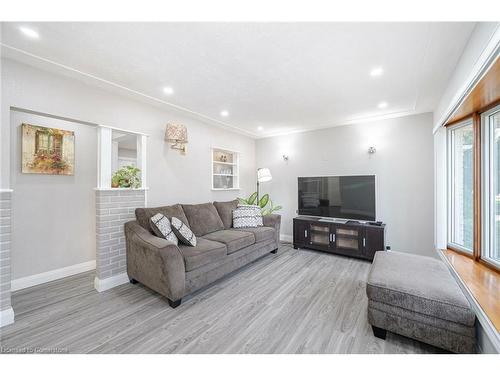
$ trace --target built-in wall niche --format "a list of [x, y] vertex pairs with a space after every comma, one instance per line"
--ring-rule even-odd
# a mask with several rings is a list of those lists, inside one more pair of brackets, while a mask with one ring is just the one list
[[[117, 188], [146, 188], [146, 144], [147, 136], [143, 134], [130, 132], [123, 130], [110, 128], [102, 126], [98, 128], [99, 142], [99, 175], [98, 188], [102, 189]], [[137, 168], [141, 171], [135, 174], [140, 178], [136, 179], [122, 178], [135, 171], [131, 168]]]
[[212, 148], [212, 162], [211, 166], [212, 170], [212, 190], [234, 190], [239, 189], [239, 152], [220, 148]]

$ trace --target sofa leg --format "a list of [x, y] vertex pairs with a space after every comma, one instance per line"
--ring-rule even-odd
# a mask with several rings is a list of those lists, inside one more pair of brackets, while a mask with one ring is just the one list
[[175, 309], [176, 308], [181, 304], [182, 299], [179, 299], [175, 301], [173, 301], [167, 298], [168, 302], [170, 306], [171, 307]]
[[279, 249], [276, 249], [270, 252], [273, 254], [277, 254], [278, 250]]
[[138, 282], [138, 281], [132, 278], [130, 280], [131, 285], [132, 284], [137, 284]]
[[384, 329], [376, 327], [372, 325], [372, 328], [374, 336], [381, 339], [385, 340], [386, 338], [387, 331]]

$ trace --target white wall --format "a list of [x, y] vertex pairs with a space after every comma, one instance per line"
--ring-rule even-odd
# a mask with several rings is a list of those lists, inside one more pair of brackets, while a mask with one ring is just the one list
[[[274, 202], [283, 205], [282, 233], [288, 236], [292, 236], [292, 221], [297, 209], [297, 176], [332, 175], [377, 174], [377, 218], [387, 223], [387, 243], [393, 250], [435, 256], [433, 228], [434, 214], [432, 113], [356, 125], [352, 125], [257, 140], [257, 167], [269, 167], [274, 179], [270, 182], [261, 184], [262, 192], [269, 192]], [[375, 146], [377, 150], [376, 154], [370, 156], [367, 152], [368, 146]], [[289, 162], [283, 161], [282, 154], [289, 154]]]
[[[97, 178], [97, 151], [96, 128], [89, 126], [26, 113], [11, 111], [11, 134], [15, 137], [11, 143], [11, 184], [15, 193], [13, 194], [12, 239], [14, 246], [11, 259], [12, 280], [91, 261], [96, 260], [95, 221], [95, 193], [93, 189]], [[30, 174], [21, 173], [21, 123], [64, 129], [75, 132], [75, 167], [74, 176]]]
[[[148, 202], [150, 206], [180, 202], [202, 202], [229, 199], [246, 194], [255, 188], [255, 140], [251, 138], [205, 123], [175, 110], [151, 105], [109, 92], [60, 75], [51, 73], [4, 58], [2, 66], [3, 109], [13, 106], [69, 118], [101, 124], [149, 134], [148, 145], [148, 158], [149, 180]], [[242, 192], [227, 192], [211, 191], [210, 170], [210, 149], [213, 145], [241, 151], [240, 182]], [[164, 142], [165, 123], [179, 121], [187, 126], [189, 139], [187, 155], [182, 155]], [[2, 119], [5, 114], [2, 110]]]
[[[148, 206], [156, 206], [177, 203], [197, 203], [218, 200], [227, 200], [248, 194], [255, 189], [255, 140], [251, 138], [205, 123], [200, 120], [169, 108], [156, 106], [129, 98], [82, 82], [78, 80], [30, 66], [8, 59], [2, 59], [2, 175], [1, 188], [14, 188], [14, 198], [18, 192], [23, 194], [15, 176], [17, 172], [11, 169], [12, 165], [10, 148], [11, 143], [18, 142], [14, 131], [9, 139], [11, 117], [10, 107], [16, 107], [53, 115], [141, 132], [149, 134], [148, 143], [148, 181], [149, 189], [147, 193]], [[211, 179], [210, 150], [211, 146], [225, 147], [241, 152], [240, 183], [241, 191], [220, 192], [211, 190]], [[170, 121], [183, 123], [187, 126], [189, 139], [187, 155], [182, 155], [163, 141], [165, 124]], [[21, 223], [29, 209], [30, 202], [17, 198], [12, 212], [16, 217], [16, 223]], [[43, 272], [61, 266], [55, 262], [36, 269], [27, 264], [14, 266], [20, 271], [16, 275], [25, 275], [30, 268], [34, 272]], [[17, 234], [13, 239], [12, 250], [14, 258], [22, 242]], [[87, 243], [88, 232], [83, 232], [72, 239], [77, 242]], [[43, 182], [34, 182], [30, 187], [31, 191], [43, 190]], [[14, 119], [16, 124], [20, 119]]]
[[434, 133], [434, 165], [435, 181], [434, 185], [435, 211], [435, 228], [434, 232], [435, 238], [435, 247], [438, 249], [445, 249], [447, 246], [447, 167], [446, 163], [447, 157], [447, 151], [446, 128], [442, 127]]

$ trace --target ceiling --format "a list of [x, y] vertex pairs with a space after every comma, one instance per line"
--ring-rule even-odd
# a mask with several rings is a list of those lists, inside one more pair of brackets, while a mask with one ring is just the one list
[[[155, 100], [163, 105], [173, 105], [216, 125], [224, 126], [255, 137], [259, 137], [347, 124], [374, 119], [434, 111], [439, 100], [476, 23], [94, 23], [2, 23], [2, 50], [8, 57], [26, 60], [24, 52], [40, 57], [39, 63], [48, 64], [55, 62], [58, 69], [68, 67], [124, 87], [134, 95]], [[20, 33], [21, 26], [29, 27], [40, 35], [37, 40]], [[371, 69], [382, 67], [384, 73], [376, 78], [370, 75]], [[167, 96], [162, 89], [167, 86], [173, 89], [173, 94]], [[227, 117], [220, 116], [223, 110], [230, 112]], [[377, 108], [381, 102], [386, 102], [386, 108]]]

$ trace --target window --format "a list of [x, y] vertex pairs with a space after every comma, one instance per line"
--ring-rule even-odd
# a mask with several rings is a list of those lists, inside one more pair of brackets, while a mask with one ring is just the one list
[[500, 266], [500, 106], [483, 114], [481, 119], [483, 135], [483, 157], [484, 161], [483, 165], [484, 169], [483, 188], [483, 219], [484, 223], [483, 230], [482, 257], [484, 260]]
[[448, 242], [450, 246], [469, 253], [473, 253], [474, 229], [474, 198], [473, 194], [474, 178], [473, 170], [474, 160], [474, 134], [473, 125], [471, 119], [449, 128], [448, 135], [449, 152], [448, 157], [449, 170], [448, 183], [449, 217]]
[[62, 135], [58, 134], [51, 134], [50, 132], [37, 130], [35, 136], [35, 152], [36, 154], [40, 153], [45, 154], [57, 154], [62, 155]]

